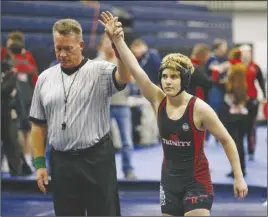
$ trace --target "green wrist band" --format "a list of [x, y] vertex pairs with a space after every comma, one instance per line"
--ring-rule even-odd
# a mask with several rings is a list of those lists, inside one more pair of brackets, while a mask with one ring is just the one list
[[38, 157], [34, 159], [34, 165], [36, 169], [42, 168], [46, 168], [45, 157]]

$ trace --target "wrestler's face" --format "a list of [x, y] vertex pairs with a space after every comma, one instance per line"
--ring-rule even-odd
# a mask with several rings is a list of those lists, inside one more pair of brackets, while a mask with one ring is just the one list
[[167, 68], [163, 70], [161, 79], [162, 85], [163, 90], [167, 96], [175, 96], [181, 89], [181, 80], [180, 73], [173, 69], [172, 69]]
[[66, 35], [62, 35], [57, 32], [55, 32], [53, 36], [54, 38], [54, 44], [55, 52], [57, 59], [60, 63], [62, 67], [67, 68], [71, 68], [75, 67], [80, 64], [81, 59], [82, 55], [82, 51], [84, 47], [84, 42], [81, 40], [79, 40], [77, 35], [73, 33]]

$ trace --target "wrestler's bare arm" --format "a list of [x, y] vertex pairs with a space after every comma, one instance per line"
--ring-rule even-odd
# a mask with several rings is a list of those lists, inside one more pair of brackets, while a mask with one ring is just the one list
[[239, 175], [238, 176], [242, 175], [241, 167], [240, 166], [239, 157], [236, 146], [234, 141], [222, 123], [213, 109], [206, 103], [203, 100], [197, 99], [196, 104], [194, 109], [195, 117], [198, 117], [198, 126], [199, 124], [201, 130], [207, 130], [222, 144], [229, 159], [233, 167], [235, 175]]
[[235, 176], [234, 191], [235, 195], [240, 197], [242, 200], [247, 194], [247, 185], [243, 178], [243, 174], [241, 168], [239, 157], [236, 145], [234, 141], [228, 132], [219, 119], [217, 115], [213, 109], [206, 103], [203, 100], [197, 99], [196, 104], [194, 108], [194, 119], [196, 119], [197, 127], [202, 130], [202, 129], [206, 129], [221, 143], [228, 158], [232, 167]]
[[[135, 80], [143, 95], [152, 105], [155, 111], [157, 109], [159, 104], [164, 97], [165, 95], [161, 89], [158, 86], [151, 82], [145, 71], [141, 68], [136, 58], [131, 51], [127, 45], [122, 37], [117, 36], [121, 31], [122, 33], [122, 28], [118, 28], [113, 24], [118, 20], [108, 13], [106, 13], [106, 17], [110, 16], [109, 22], [99, 22], [105, 27], [105, 31], [110, 33], [109, 34], [112, 36], [112, 40], [115, 45], [117, 49], [121, 59], [125, 66], [127, 70], [131, 73]], [[104, 12], [101, 14], [105, 14]]]

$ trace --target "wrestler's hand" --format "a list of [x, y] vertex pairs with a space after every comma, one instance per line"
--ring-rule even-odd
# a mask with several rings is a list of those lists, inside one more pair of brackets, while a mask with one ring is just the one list
[[235, 178], [234, 181], [234, 193], [235, 197], [238, 197], [240, 199], [244, 199], [246, 196], [248, 192], [248, 187], [243, 177], [239, 178]]
[[108, 37], [111, 41], [111, 43], [113, 39], [122, 37], [124, 40], [124, 34], [121, 22], [118, 22], [118, 17], [114, 17], [109, 11], [105, 12], [102, 12], [101, 15], [102, 20], [99, 20], [100, 23], [105, 27], [105, 31]]
[[46, 168], [40, 168], [36, 170], [36, 179], [39, 189], [44, 193], [48, 192], [47, 191], [45, 186], [43, 185], [48, 185], [48, 173]]

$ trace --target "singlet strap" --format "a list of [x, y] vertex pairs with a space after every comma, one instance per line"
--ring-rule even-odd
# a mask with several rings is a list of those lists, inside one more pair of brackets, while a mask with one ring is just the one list
[[167, 97], [165, 96], [159, 105], [158, 110], [158, 117], [159, 115], [159, 114], [163, 109], [166, 104], [167, 100]]
[[199, 131], [196, 127], [194, 123], [193, 116], [194, 118], [194, 112], [193, 114], [194, 109], [194, 105], [196, 101], [196, 99], [197, 99], [194, 95], [190, 100], [188, 108], [188, 116], [190, 124], [193, 130], [194, 128], [195, 130]]

